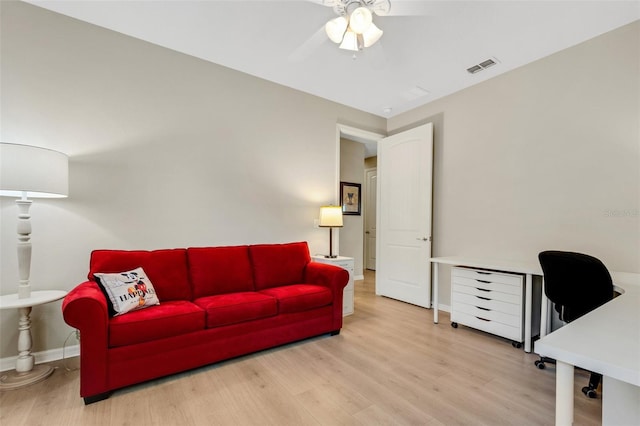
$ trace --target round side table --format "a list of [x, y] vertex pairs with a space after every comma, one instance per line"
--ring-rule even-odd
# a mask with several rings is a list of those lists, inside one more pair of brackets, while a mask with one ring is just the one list
[[18, 328], [19, 332], [18, 341], [18, 355], [15, 371], [0, 373], [0, 390], [6, 390], [15, 389], [42, 381], [52, 374], [54, 370], [52, 367], [45, 365], [35, 365], [34, 357], [31, 353], [32, 346], [31, 325], [30, 314], [33, 306], [41, 305], [62, 299], [68, 293], [65, 291], [49, 290], [47, 291], [32, 291], [29, 298], [18, 299], [18, 294], [13, 294], [0, 296], [0, 309], [18, 309], [20, 316]]

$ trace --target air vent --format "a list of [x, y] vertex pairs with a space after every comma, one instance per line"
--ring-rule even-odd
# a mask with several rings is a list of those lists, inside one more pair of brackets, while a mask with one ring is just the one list
[[498, 63], [497, 59], [493, 58], [489, 58], [489, 59], [483, 61], [478, 64], [472, 66], [468, 68], [467, 67], [467, 72], [471, 74], [474, 74], [479, 72], [495, 65]]
[[470, 74], [474, 74], [482, 70], [483, 68], [479, 65], [475, 65], [473, 66], [467, 69], [467, 70]]

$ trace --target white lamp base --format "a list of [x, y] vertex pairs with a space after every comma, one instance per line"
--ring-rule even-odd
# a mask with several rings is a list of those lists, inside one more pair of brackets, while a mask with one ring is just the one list
[[20, 373], [16, 371], [4, 372], [0, 378], [0, 390], [12, 390], [37, 383], [49, 377], [54, 371], [53, 367], [46, 365], [36, 365], [29, 372]]

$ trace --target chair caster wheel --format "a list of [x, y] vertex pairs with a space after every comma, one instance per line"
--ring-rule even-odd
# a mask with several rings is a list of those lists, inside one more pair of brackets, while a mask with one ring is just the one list
[[546, 368], [546, 367], [543, 361], [538, 360], [534, 362], [534, 364], [537, 368], [542, 370]]
[[587, 386], [582, 388], [582, 392], [588, 397], [592, 399], [593, 399], [597, 398], [597, 394], [596, 390]]
[[453, 328], [458, 328], [458, 323], [456, 322], [452, 322], [451, 325]]
[[512, 342], [512, 346], [515, 348], [519, 349], [522, 348], [522, 343], [520, 342], [514, 342], [516, 341]]

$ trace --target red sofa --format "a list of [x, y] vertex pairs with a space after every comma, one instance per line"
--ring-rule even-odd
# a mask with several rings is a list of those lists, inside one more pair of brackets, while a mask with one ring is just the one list
[[[91, 253], [89, 280], [80, 284], [68, 293], [63, 302], [62, 309], [65, 322], [80, 331], [80, 394], [86, 404], [108, 398], [112, 391], [119, 388], [298, 340], [327, 333], [338, 334], [342, 325], [342, 305], [343, 289], [348, 280], [348, 272], [335, 266], [311, 262], [307, 242], [299, 243], [138, 251], [98, 250]], [[118, 273], [142, 266], [154, 287], [161, 304], [110, 318], [106, 297], [94, 279], [94, 273]]]

